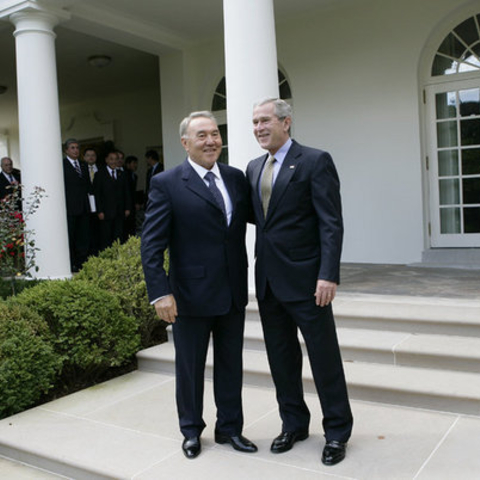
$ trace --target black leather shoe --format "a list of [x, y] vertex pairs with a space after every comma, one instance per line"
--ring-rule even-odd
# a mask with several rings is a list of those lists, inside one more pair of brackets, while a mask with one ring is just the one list
[[334, 440], [330, 441], [327, 441], [323, 450], [322, 457], [322, 463], [326, 465], [331, 466], [336, 464], [340, 462], [345, 458], [346, 454], [346, 443], [339, 442]]
[[272, 453], [282, 453], [290, 450], [297, 441], [301, 441], [307, 439], [309, 435], [307, 431], [298, 431], [296, 432], [283, 432], [273, 440], [272, 444], [270, 449]]
[[192, 459], [196, 457], [200, 454], [201, 450], [201, 446], [200, 439], [199, 437], [192, 437], [190, 438], [185, 438], [182, 444], [182, 448], [183, 452], [188, 459]]
[[257, 452], [257, 448], [255, 444], [254, 444], [249, 440], [240, 434], [241, 435], [235, 436], [229, 436], [215, 433], [215, 442], [219, 444], [224, 444], [228, 443], [236, 450], [246, 453], [252, 453]]

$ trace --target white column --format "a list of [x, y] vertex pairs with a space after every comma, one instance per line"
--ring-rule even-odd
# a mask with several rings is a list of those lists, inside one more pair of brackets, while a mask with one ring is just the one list
[[[227, 109], [229, 164], [245, 171], [249, 161], [265, 152], [258, 145], [253, 135], [252, 122], [253, 104], [264, 97], [279, 97], [278, 82], [278, 73], [273, 0], [224, 0], [224, 23]], [[249, 226], [247, 233], [247, 245], [249, 256], [249, 290], [254, 292], [254, 261], [253, 248], [255, 235], [253, 227]]]
[[70, 270], [62, 159], [61, 136], [55, 52], [53, 27], [68, 16], [62, 11], [51, 12], [29, 2], [18, 2], [27, 7], [8, 15], [15, 27], [16, 53], [20, 150], [22, 173], [22, 181], [26, 197], [38, 185], [46, 191], [37, 212], [28, 219], [27, 228], [34, 231], [35, 246], [40, 249], [36, 255], [36, 264], [39, 268], [39, 272], [31, 272], [35, 278], [66, 278], [71, 275]]

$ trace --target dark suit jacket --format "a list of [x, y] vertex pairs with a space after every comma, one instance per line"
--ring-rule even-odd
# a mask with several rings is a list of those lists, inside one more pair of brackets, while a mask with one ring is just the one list
[[146, 191], [147, 195], [150, 189], [150, 185], [152, 176], [159, 175], [157, 174], [161, 173], [161, 168], [160, 163], [156, 163], [155, 165], [151, 167], [147, 170], [146, 179]]
[[[10, 186], [11, 188], [11, 184], [1, 171], [0, 172], [0, 199], [2, 199], [6, 197], [11, 191]], [[17, 174], [13, 173], [12, 174], [12, 175], [16, 181], [20, 183], [20, 178]]]
[[339, 272], [343, 233], [339, 179], [331, 157], [327, 152], [303, 146], [294, 141], [285, 158], [274, 185], [266, 220], [263, 213], [258, 186], [263, 167], [268, 155], [264, 155], [250, 162], [247, 168], [247, 176], [256, 227], [256, 280], [257, 298], [264, 298], [267, 281], [277, 297], [285, 301], [295, 301], [306, 300], [314, 295], [317, 278], [339, 283]]
[[[243, 172], [219, 163], [220, 172], [232, 202], [233, 210], [231, 222], [228, 227], [223, 214], [206, 185], [187, 161], [179, 166], [155, 176], [152, 179], [142, 238], [142, 259], [150, 301], [173, 292], [180, 316], [214, 316], [228, 313], [233, 304], [242, 311], [248, 300], [247, 277], [247, 259], [245, 243], [246, 224], [248, 209], [248, 187]], [[169, 248], [170, 268], [168, 278], [163, 266], [163, 253]]]
[[106, 166], [99, 168], [94, 178], [93, 188], [95, 199], [97, 214], [102, 212], [105, 216], [105, 220], [110, 220], [117, 217], [124, 218], [126, 210], [131, 210], [132, 207], [130, 194], [127, 183], [126, 178], [124, 173], [117, 170], [117, 176], [116, 181], [112, 178]]
[[66, 157], [63, 160], [64, 180], [67, 215], [74, 216], [86, 214], [90, 213], [90, 208], [88, 199], [88, 195], [90, 188], [88, 169], [85, 163], [79, 160], [79, 162], [82, 173], [82, 177], [80, 177], [75, 169]]

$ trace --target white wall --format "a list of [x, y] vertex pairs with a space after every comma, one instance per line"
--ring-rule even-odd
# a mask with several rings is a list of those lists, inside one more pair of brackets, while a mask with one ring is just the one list
[[[429, 244], [425, 235], [424, 194], [422, 155], [421, 91], [420, 62], [425, 48], [436, 29], [465, 5], [480, 5], [480, 1], [443, 0], [367, 0], [353, 5], [327, 11], [309, 12], [308, 16], [292, 18], [286, 23], [277, 25], [278, 60], [288, 77], [292, 89], [294, 113], [294, 137], [301, 143], [328, 150], [332, 153], [341, 177], [346, 231], [343, 262], [392, 263], [410, 263], [420, 261], [422, 252]], [[223, 42], [219, 39], [212, 44], [199, 45], [185, 53], [183, 67], [185, 78], [185, 110], [209, 108], [214, 88], [223, 73]], [[178, 117], [178, 110], [163, 113], [164, 123], [166, 117]], [[162, 97], [168, 96], [168, 90], [162, 79]]]

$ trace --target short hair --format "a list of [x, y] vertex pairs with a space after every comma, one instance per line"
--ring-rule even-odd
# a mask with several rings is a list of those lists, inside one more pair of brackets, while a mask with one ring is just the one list
[[156, 161], [159, 161], [159, 155], [157, 151], [152, 149], [153, 150], [149, 150], [145, 153], [145, 157], [147, 158], [150, 158]]
[[64, 146], [65, 150], [68, 149], [70, 145], [74, 143], [79, 144], [79, 142], [74, 138], [69, 138], [65, 141]]
[[214, 115], [209, 111], [199, 111], [195, 112], [191, 112], [188, 116], [184, 118], [180, 124], [179, 131], [181, 139], [186, 137], [186, 133], [191, 122], [193, 120], [197, 118], [207, 118], [213, 121], [217, 124], [217, 121]]
[[287, 102], [282, 99], [271, 97], [273, 98], [266, 98], [259, 101], [254, 104], [254, 108], [270, 103], [274, 104], [274, 113], [280, 120], [284, 119], [288, 117], [292, 118], [292, 108]]
[[83, 155], [85, 155], [87, 151], [92, 151], [97, 155], [98, 155], [97, 152], [94, 147], [86, 147], [83, 152]]
[[127, 167], [130, 163], [137, 162], [138, 164], [138, 159], [137, 157], [133, 155], [130, 155], [125, 158], [125, 164]]

